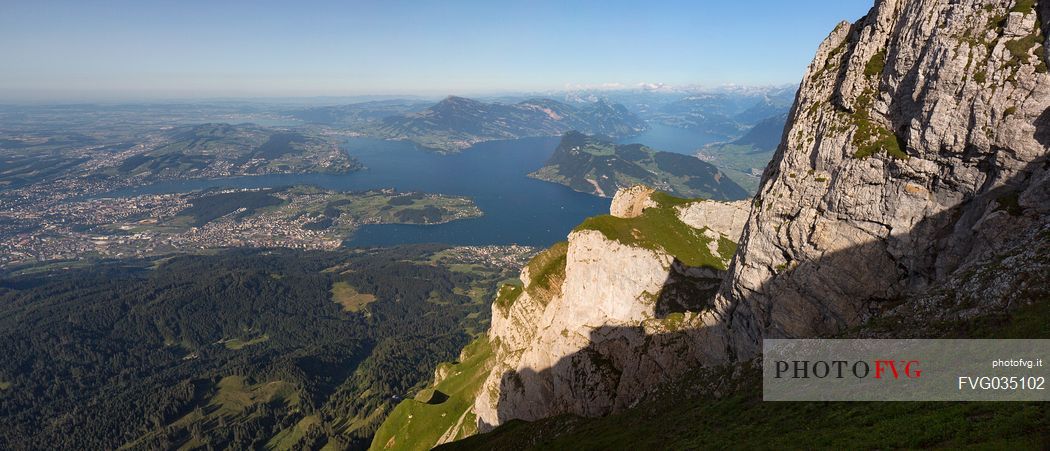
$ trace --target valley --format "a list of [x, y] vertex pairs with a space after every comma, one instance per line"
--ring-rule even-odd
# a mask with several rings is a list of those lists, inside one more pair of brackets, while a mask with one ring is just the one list
[[786, 119], [786, 114], [767, 118], [757, 124], [741, 137], [729, 142], [707, 144], [694, 152], [697, 158], [714, 165], [725, 171], [730, 178], [752, 193], [757, 192], [764, 168], [772, 158], [781, 140]]

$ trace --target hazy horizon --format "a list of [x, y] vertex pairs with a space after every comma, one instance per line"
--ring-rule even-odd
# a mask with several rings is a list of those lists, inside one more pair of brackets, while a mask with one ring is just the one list
[[218, 98], [343, 97], [373, 95], [415, 95], [429, 97], [551, 91], [584, 88], [631, 88], [642, 84], [697, 85], [778, 85], [798, 82], [817, 45], [840, 20], [854, 20], [867, 12], [871, 0], [828, 1], [793, 4], [764, 0], [742, 9], [735, 5], [670, 2], [638, 4], [626, 2], [539, 2], [500, 5], [477, 1], [449, 3], [357, 2], [350, 4], [324, 1], [292, 5], [269, 2], [186, 2], [154, 4], [121, 0], [89, 3], [67, 1], [6, 4], [0, 7], [0, 54], [6, 68], [0, 75], [0, 103], [109, 102]]
[[538, 91], [505, 90], [452, 92], [435, 91], [431, 93], [392, 93], [329, 95], [263, 95], [176, 97], [153, 96], [137, 97], [92, 97], [68, 99], [60, 98], [0, 98], [0, 106], [106, 105], [167, 104], [228, 103], [315, 105], [316, 106], [402, 100], [428, 102], [441, 100], [448, 97], [462, 97], [479, 100], [500, 102], [503, 98], [532, 98], [559, 97], [574, 93], [612, 94], [649, 92], [670, 94], [695, 95], [710, 93], [729, 92], [736, 90], [769, 90], [796, 88], [800, 80], [791, 83], [771, 84], [728, 84], [712, 86], [690, 85], [681, 86], [663, 85], [658, 88], [639, 86], [614, 88], [590, 87], [575, 87]]

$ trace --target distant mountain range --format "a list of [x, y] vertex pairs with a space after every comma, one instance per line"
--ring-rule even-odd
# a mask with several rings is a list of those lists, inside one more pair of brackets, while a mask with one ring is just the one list
[[451, 96], [434, 104], [416, 99], [388, 99], [343, 105], [309, 107], [285, 112], [290, 116], [310, 124], [336, 128], [382, 139], [408, 140], [430, 149], [442, 152], [455, 152], [484, 141], [542, 136], [556, 136], [571, 130], [614, 137], [631, 136], [647, 130], [650, 123], [697, 131], [719, 141], [728, 141], [737, 138], [765, 119], [787, 113], [793, 99], [794, 85], [743, 89], [720, 89], [703, 91], [675, 90], [627, 90], [579, 91], [487, 97], [480, 100]]
[[530, 175], [535, 178], [565, 185], [578, 191], [610, 198], [620, 188], [643, 184], [683, 197], [700, 197], [718, 200], [744, 199], [749, 193], [713, 165], [692, 156], [655, 150], [639, 144], [618, 145], [602, 138], [590, 136], [574, 131], [564, 135], [561, 142], [545, 165]]
[[357, 103], [345, 105], [323, 106], [305, 108], [288, 112], [292, 117], [313, 124], [356, 127], [379, 121], [389, 116], [421, 111], [432, 103], [418, 100], [404, 99], [390, 99]]
[[117, 166], [109, 170], [110, 175], [170, 178], [192, 178], [285, 173], [344, 173], [359, 169], [361, 165], [332, 143], [322, 137], [304, 132], [261, 127], [249, 124], [234, 125], [223, 123], [208, 123], [176, 127], [156, 137], [157, 144], [148, 151], [127, 157]]
[[778, 146], [781, 140], [787, 118], [787, 113], [781, 113], [764, 119], [760, 121], [746, 133], [739, 138], [733, 141], [733, 144], [742, 145], [750, 145], [756, 148], [756, 150], [767, 150], [772, 151]]
[[704, 93], [687, 96], [659, 106], [645, 117], [651, 121], [675, 127], [695, 130], [727, 140], [733, 139], [756, 124], [770, 117], [786, 114], [791, 106], [795, 89], [785, 87], [761, 92], [727, 93]]
[[513, 104], [487, 103], [461, 97], [451, 96], [422, 111], [396, 115], [384, 118], [368, 127], [364, 133], [381, 138], [410, 140], [424, 147], [443, 152], [456, 152], [480, 142], [495, 140], [542, 136], [556, 136], [571, 130], [617, 137], [636, 134], [647, 129], [646, 123], [623, 106], [600, 100], [596, 102], [572, 105], [549, 99], [532, 99]]

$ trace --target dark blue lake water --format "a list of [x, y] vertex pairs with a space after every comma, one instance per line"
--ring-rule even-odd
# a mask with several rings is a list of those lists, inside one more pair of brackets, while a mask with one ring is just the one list
[[258, 176], [165, 182], [143, 187], [109, 193], [116, 196], [189, 191], [217, 187], [256, 188], [308, 184], [336, 190], [361, 190], [390, 187], [403, 191], [422, 191], [471, 197], [484, 213], [483, 217], [436, 225], [365, 225], [345, 244], [351, 246], [383, 246], [410, 243], [435, 242], [464, 245], [515, 244], [546, 246], [566, 238], [567, 234], [586, 217], [608, 213], [609, 200], [573, 191], [563, 186], [529, 178], [525, 175], [541, 167], [557, 145], [559, 138], [533, 138], [483, 143], [458, 154], [445, 156], [420, 150], [410, 143], [354, 138], [345, 143], [347, 152], [361, 161], [368, 169], [345, 175], [303, 174]]

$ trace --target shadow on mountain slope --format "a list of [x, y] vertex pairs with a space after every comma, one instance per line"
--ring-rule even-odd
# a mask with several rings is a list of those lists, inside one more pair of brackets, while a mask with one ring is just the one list
[[703, 267], [694, 267], [686, 265], [675, 257], [659, 294], [655, 306], [655, 314], [657, 318], [663, 319], [672, 313], [701, 312], [709, 310], [713, 307], [713, 299], [726, 272]]
[[1050, 108], [1047, 108], [1035, 121], [1035, 127], [1036, 127], [1034, 136], [1039, 143], [1048, 148], [1050, 148]]
[[[761, 371], [757, 360], [729, 365], [693, 368], [679, 375], [653, 373], [654, 388], [639, 400], [598, 418], [566, 413], [529, 422], [500, 413], [503, 425], [490, 432], [449, 444], [440, 449], [594, 449], [869, 448], [984, 447], [992, 449], [1046, 449], [1050, 444], [1050, 403], [933, 402], [761, 402]], [[940, 338], [1050, 338], [1050, 230], [1044, 225], [1007, 253], [960, 272], [941, 288], [899, 298], [899, 308], [834, 336], [841, 338], [935, 337]], [[610, 353], [621, 339], [609, 341], [608, 337], [666, 343], [691, 339], [683, 330], [649, 337], [636, 327], [604, 327], [594, 330], [590, 346], [560, 360], [550, 369], [505, 374], [503, 390], [518, 388], [514, 384], [546, 383], [552, 394], [574, 393], [587, 402], [587, 394], [620, 391], [615, 376], [625, 369]], [[556, 381], [555, 374], [577, 374], [584, 366], [600, 376]], [[932, 308], [937, 312], [924, 316], [923, 311]], [[1003, 280], [1003, 271], [1013, 276]]]
[[[949, 277], [967, 279], [975, 261], [993, 269], [981, 276], [975, 292], [952, 294], [940, 311], [932, 311], [912, 319], [909, 328], [882, 330], [882, 338], [966, 337], [967, 327], [943, 329], [926, 327], [923, 318], [939, 323], [952, 316], [945, 313], [952, 309], [978, 311], [977, 316], [1006, 314], [1049, 295], [1038, 281], [1033, 292], [1031, 282], [1045, 276], [1022, 274], [1028, 267], [999, 275], [1005, 249], [1028, 249], [1033, 240], [1046, 244], [1050, 235], [1045, 229], [1047, 203], [1040, 201], [1050, 190], [1044, 156], [1001, 186], [982, 193], [950, 209], [922, 220], [908, 233], [892, 236], [883, 241], [865, 237], [847, 237], [853, 244], [817, 258], [780, 268], [777, 274], [762, 286], [761, 293], [777, 293], [775, 300], [766, 296], [741, 298], [726, 314], [730, 321], [715, 326], [694, 328], [692, 323], [670, 322], [672, 313], [711, 310], [709, 288], [683, 289], [690, 281], [673, 270], [668, 277], [667, 299], [656, 307], [667, 333], [647, 334], [641, 326], [600, 326], [591, 331], [587, 347], [561, 358], [549, 368], [508, 371], [502, 377], [497, 416], [501, 425], [514, 420], [532, 421], [555, 415], [602, 416], [627, 411], [647, 397], [652, 388], [673, 382], [696, 368], [750, 360], [759, 353], [762, 337], [836, 337], [911, 303], [921, 304], [921, 295], [942, 289]], [[903, 246], [918, 257], [898, 258], [889, 250]], [[808, 239], [819, 240], [819, 234], [834, 234], [835, 227], [816, 232]], [[705, 296], [697, 302], [682, 302], [689, 295]], [[721, 353], [727, 358], [713, 361], [708, 356]], [[1040, 254], [1042, 261], [1050, 260], [1050, 253]], [[988, 177], [995, 177], [995, 169], [990, 167]]]
[[[828, 336], [858, 325], [901, 302], [904, 297], [936, 286], [957, 271], [974, 262], [988, 259], [1015, 244], [1033, 228], [1046, 223], [1050, 207], [1050, 166], [1046, 152], [1004, 181], [1001, 168], [991, 162], [1001, 151], [985, 155], [975, 155], [962, 163], [975, 166], [985, 174], [985, 188], [952, 207], [922, 219], [905, 233], [890, 232], [888, 237], [877, 239], [844, 222], [831, 220], [819, 222], [805, 235], [793, 238], [825, 247], [838, 248], [805, 261], [790, 261], [769, 270], [775, 274], [753, 292], [747, 292], [728, 305], [724, 315], [730, 348], [740, 350], [735, 357], [745, 360], [758, 353], [761, 339]], [[1049, 131], [1046, 122], [1036, 125], [1036, 139]], [[901, 195], [938, 196], [921, 189]], [[734, 267], [748, 257], [738, 254], [733, 261]], [[746, 229], [740, 247], [745, 247]], [[785, 216], [785, 223], [795, 219]], [[895, 172], [891, 164], [887, 172]]]

